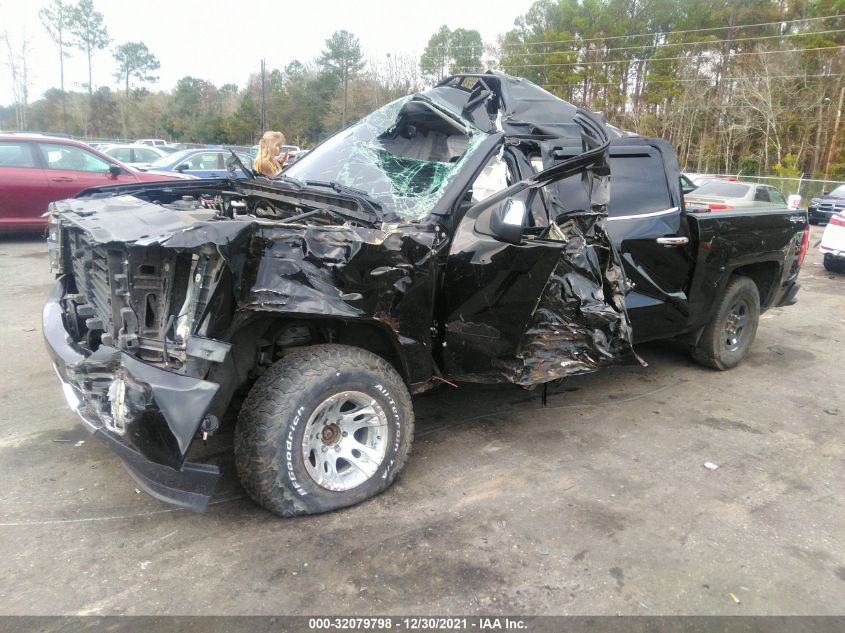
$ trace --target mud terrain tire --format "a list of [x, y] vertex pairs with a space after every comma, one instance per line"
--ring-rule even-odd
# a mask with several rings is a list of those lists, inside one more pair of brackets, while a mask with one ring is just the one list
[[404, 466], [412, 443], [414, 420], [411, 398], [401, 377], [389, 363], [377, 355], [355, 347], [333, 344], [312, 346], [291, 352], [272, 366], [254, 384], [241, 408], [234, 438], [235, 463], [241, 483], [251, 498], [270, 511], [283, 516], [319, 513], [344, 508], [374, 497], [390, 486]]
[[755, 338], [760, 315], [760, 300], [758, 288], [751, 278], [736, 275], [730, 280], [711, 320], [706, 327], [698, 343], [692, 350], [692, 355], [695, 361], [704, 366], [719, 370], [727, 370], [735, 367], [746, 357]]

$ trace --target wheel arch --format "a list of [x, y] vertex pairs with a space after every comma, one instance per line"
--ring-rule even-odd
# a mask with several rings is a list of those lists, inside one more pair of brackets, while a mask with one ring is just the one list
[[740, 265], [732, 269], [726, 277], [722, 292], [732, 276], [742, 276], [750, 278], [757, 287], [760, 298], [760, 304], [761, 312], [770, 307], [781, 276], [783, 263], [776, 260], [768, 260]]
[[[232, 330], [230, 338], [234, 347], [243, 344], [255, 346], [263, 342], [275, 343], [294, 330], [294, 335], [289, 344], [282, 346], [289, 349], [323, 343], [337, 343], [360, 348], [373, 353], [390, 363], [408, 385], [413, 384], [424, 374], [427, 380], [431, 375], [430, 364], [420, 367], [420, 348], [431, 358], [424, 344], [400, 335], [387, 323], [376, 318], [342, 318], [307, 314], [281, 313], [270, 311], [252, 311], [242, 317]], [[306, 341], [303, 328], [307, 328], [308, 334]]]
[[715, 314], [718, 303], [724, 295], [731, 280], [740, 276], [749, 278], [755, 283], [760, 297], [760, 307], [761, 313], [770, 307], [781, 278], [783, 262], [775, 259], [747, 262], [738, 262], [728, 266], [716, 285], [716, 289], [706, 311], [701, 312], [703, 318], [699, 323], [697, 320], [695, 327], [681, 336], [680, 339], [692, 345], [697, 345], [710, 320]]
[[[398, 373], [412, 394], [424, 391], [435, 371], [428, 344], [399, 335], [389, 324], [374, 318], [343, 318], [257, 310], [236, 313], [224, 338], [231, 346], [231, 351], [224, 362], [213, 366], [207, 378], [221, 386], [212, 405], [213, 413], [224, 416], [237, 391], [250, 384], [269, 366], [290, 350], [318, 344], [335, 343], [356, 347], [370, 352], [386, 360]], [[278, 344], [283, 338], [287, 344]]]

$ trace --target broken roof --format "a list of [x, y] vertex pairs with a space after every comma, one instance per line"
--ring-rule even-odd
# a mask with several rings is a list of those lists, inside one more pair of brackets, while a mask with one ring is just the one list
[[500, 130], [508, 136], [556, 138], [571, 138], [579, 143], [583, 129], [577, 122], [586, 116], [601, 123], [608, 137], [613, 138], [631, 135], [605, 123], [604, 116], [578, 107], [554, 95], [529, 80], [512, 76], [499, 71], [489, 71], [478, 74], [463, 74], [446, 77], [435, 87], [421, 94], [451, 109], [460, 115], [471, 118], [478, 127], [489, 132]]

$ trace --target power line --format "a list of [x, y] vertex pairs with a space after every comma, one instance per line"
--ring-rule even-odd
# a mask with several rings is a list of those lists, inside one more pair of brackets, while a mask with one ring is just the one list
[[[545, 46], [550, 44], [579, 43], [616, 40], [629, 38], [663, 36], [693, 33], [701, 33], [732, 29], [743, 29], [770, 26], [780, 26], [797, 23], [822, 21], [843, 18], [845, 14], [838, 14], [830, 16], [822, 16], [762, 23], [715, 27], [670, 31], [658, 31], [647, 33], [587, 38], [574, 38], [570, 39], [539, 42], [523, 42], [502, 44], [501, 48], [525, 46]], [[453, 50], [466, 48], [477, 49], [476, 44], [450, 47], [438, 47], [432, 50], [442, 49]]]
[[[639, 62], [651, 62], [681, 60], [691, 60], [703, 58], [721, 53], [715, 51], [710, 51], [700, 54], [672, 57], [633, 58], [628, 60], [601, 60], [559, 63], [524, 64], [502, 64], [502, 69], [541, 68], [603, 65], [620, 64], [635, 64]], [[740, 51], [727, 53], [729, 57], [744, 55], [761, 55], [795, 53], [839, 49], [844, 49], [845, 45], [835, 45], [837, 46], [820, 47], [801, 49], [776, 50], [766, 51]], [[455, 71], [473, 71], [476, 67], [457, 67]], [[428, 67], [420, 67], [424, 69], [436, 69]]]
[[[769, 75], [764, 78], [768, 79], [795, 79], [822, 78], [844, 77], [845, 73], [839, 73], [837, 74], [788, 75]], [[706, 82], [713, 78], [705, 77], [683, 79], [677, 78], [658, 79], [645, 79], [645, 84], [652, 83], [691, 83]], [[556, 88], [578, 88], [581, 80], [566, 84], [539, 84], [543, 89]], [[596, 82], [590, 81], [588, 86], [619, 86], [621, 82]], [[730, 81], [734, 80], [747, 79], [747, 77], [725, 77], [722, 81]]]
[[[845, 29], [839, 28], [825, 30], [800, 32], [732, 38], [728, 39], [673, 42], [661, 42], [657, 44], [642, 44], [631, 46], [623, 46], [600, 49], [596, 48], [590, 50], [600, 51], [606, 54], [616, 51], [656, 49], [670, 47], [703, 46], [710, 46], [718, 44], [744, 42], [797, 37], [804, 37], [816, 35], [844, 33]], [[502, 46], [512, 47], [543, 46], [569, 42], [583, 42], [589, 40], [562, 40], [560, 41], [525, 43], [516, 43]], [[569, 50], [549, 50], [519, 53], [509, 53], [512, 54], [539, 55], [573, 51]], [[460, 48], [483, 49], [473, 45], [468, 45], [461, 47], [440, 47], [433, 50], [450, 51]], [[638, 35], [618, 36], [619, 37], [638, 37]]]
[[[845, 33], [845, 29], [833, 29], [829, 30], [783, 34], [779, 35], [757, 36], [719, 40], [703, 40], [692, 42], [672, 42], [661, 43], [657, 45], [644, 45], [617, 47], [602, 49], [587, 49], [591, 52], [593, 51], [607, 54], [616, 51], [633, 50], [662, 49], [668, 47], [697, 46], [702, 45], [712, 46], [717, 44], [730, 43], [776, 39], [781, 39], [791, 37], [803, 37], [824, 34], [834, 34]], [[576, 52], [579, 51], [570, 49], [565, 51], [552, 51], [532, 52], [522, 53], [525, 55], [545, 55], [557, 53]]]

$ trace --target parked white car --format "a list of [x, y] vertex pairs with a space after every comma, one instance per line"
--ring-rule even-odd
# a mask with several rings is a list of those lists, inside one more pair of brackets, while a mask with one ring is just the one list
[[823, 254], [823, 265], [827, 271], [845, 273], [845, 212], [840, 212], [832, 215], [829, 220], [822, 237], [820, 245], [820, 249]]
[[133, 168], [145, 170], [150, 168], [151, 164], [168, 155], [165, 151], [152, 146], [137, 144], [113, 144], [102, 146], [97, 149], [107, 155]]
[[685, 195], [685, 204], [686, 208], [693, 211], [702, 210], [728, 210], [736, 208], [788, 206], [786, 199], [780, 191], [770, 185], [724, 180], [707, 180], [693, 191]]

